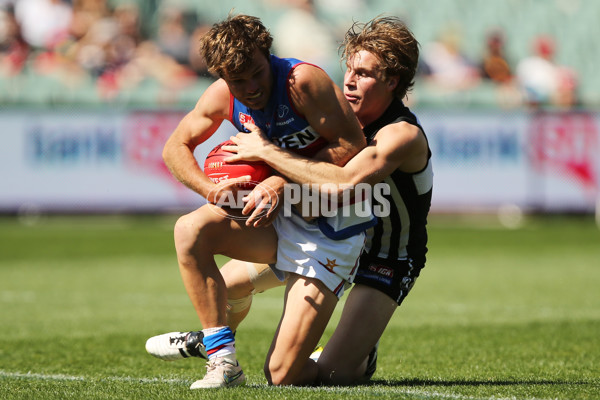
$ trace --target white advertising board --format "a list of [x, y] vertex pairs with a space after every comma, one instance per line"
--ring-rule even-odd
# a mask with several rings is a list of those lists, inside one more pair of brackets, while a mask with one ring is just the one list
[[[162, 162], [161, 152], [166, 140], [185, 112], [127, 111], [42, 111], [20, 110], [0, 112], [0, 134], [2, 138], [0, 149], [0, 212], [13, 212], [29, 208], [51, 211], [152, 211], [192, 209], [204, 203], [204, 199], [183, 186], [172, 177]], [[429, 139], [435, 176], [432, 211], [492, 211], [505, 205], [516, 205], [525, 209], [544, 211], [593, 211], [599, 196], [600, 178], [600, 114], [584, 113], [547, 113], [459, 111], [437, 111], [417, 112]], [[227, 122], [195, 152], [196, 158], [201, 161], [212, 148], [235, 132]]]
[[534, 113], [482, 112], [471, 111], [467, 112], [425, 112], [419, 114], [421, 122], [429, 138], [435, 175], [434, 180], [433, 210], [460, 211], [494, 210], [505, 205], [515, 205], [523, 209], [539, 211], [572, 211], [589, 212], [594, 210], [599, 195], [600, 179], [600, 115], [580, 112]]
[[[0, 123], [2, 136], [0, 180], [3, 184], [0, 196], [0, 211], [13, 211], [25, 208], [66, 211], [150, 211], [174, 208], [194, 208], [204, 203], [204, 199], [175, 180], [164, 166], [161, 153], [166, 140], [184, 114], [180, 112], [128, 112], [118, 113], [78, 112], [75, 116], [56, 112], [50, 113], [13, 112], [0, 114]], [[224, 126], [200, 147], [194, 155], [202, 161], [212, 147], [229, 137], [231, 131]]]

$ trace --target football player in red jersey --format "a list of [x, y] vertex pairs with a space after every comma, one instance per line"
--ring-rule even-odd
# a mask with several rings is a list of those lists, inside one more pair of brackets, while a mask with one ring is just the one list
[[[215, 212], [216, 205], [208, 204], [178, 219], [174, 230], [175, 244], [180, 272], [186, 289], [203, 327], [203, 340], [209, 360], [207, 376], [192, 385], [191, 389], [235, 386], [243, 383], [245, 378], [235, 356], [234, 337], [227, 321], [227, 287], [214, 259], [214, 255], [224, 255], [245, 266], [241, 260], [272, 265], [279, 278], [286, 281], [285, 308], [265, 363], [265, 373], [270, 384], [280, 385], [313, 383], [317, 375], [317, 365], [308, 358], [318, 342], [347, 283], [352, 280], [365, 237], [364, 229], [355, 232], [350, 236], [331, 239], [324, 234], [315, 220], [307, 220], [296, 214], [287, 218], [273, 209], [265, 214], [258, 206], [250, 215], [246, 222]], [[176, 178], [212, 203], [218, 198], [215, 184], [203, 173], [194, 156], [193, 151], [217, 130], [223, 121], [228, 120], [240, 130], [247, 130], [242, 123], [252, 120], [273, 140], [296, 150], [309, 151], [316, 159], [343, 165], [367, 144], [360, 127], [342, 92], [320, 68], [294, 59], [281, 59], [270, 54], [272, 38], [258, 18], [238, 14], [214, 25], [201, 41], [202, 53], [211, 71], [219, 77], [203, 94], [192, 111], [184, 117], [166, 143], [163, 153], [165, 163]], [[278, 175], [266, 179], [254, 192], [270, 187], [280, 194], [285, 180]], [[161, 342], [149, 340], [146, 347], [150, 353], [161, 356]], [[218, 189], [231, 189], [244, 179], [235, 179], [219, 184]], [[340, 265], [333, 274], [325, 266], [328, 260], [337, 260]], [[164, 339], [171, 344], [177, 343], [181, 338], [168, 336]], [[259, 200], [254, 204], [248, 204], [245, 212], [263, 202]], [[301, 149], [296, 148], [307, 139]]]

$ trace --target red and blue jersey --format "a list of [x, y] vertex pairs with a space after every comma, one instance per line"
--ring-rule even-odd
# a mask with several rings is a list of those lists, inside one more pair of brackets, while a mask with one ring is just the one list
[[312, 156], [328, 143], [311, 127], [304, 117], [298, 112], [290, 101], [289, 90], [289, 78], [296, 66], [307, 63], [291, 58], [281, 58], [271, 55], [270, 62], [273, 75], [273, 85], [267, 106], [261, 110], [252, 109], [244, 105], [231, 94], [230, 101], [230, 110], [229, 119], [239, 131], [249, 132], [242, 124], [251, 122], [258, 126], [272, 141], [281, 147], [305, 156]]
[[[270, 62], [273, 75], [273, 85], [267, 106], [263, 110], [258, 110], [247, 107], [231, 94], [230, 101], [230, 110], [229, 119], [239, 131], [249, 132], [242, 124], [252, 122], [262, 130], [272, 141], [281, 147], [303, 156], [312, 157], [322, 148], [327, 145], [327, 141], [313, 129], [303, 115], [298, 112], [290, 101], [289, 88], [290, 75], [297, 66], [305, 63], [299, 60], [291, 58], [281, 58], [271, 55]], [[341, 204], [336, 215], [329, 217], [319, 217], [316, 222], [320, 230], [329, 238], [335, 240], [341, 240], [358, 234], [372, 226], [378, 221], [369, 211], [364, 215], [357, 215], [356, 208], [362, 201], [366, 204], [363, 208], [370, 211], [371, 206], [368, 198], [356, 203], [348, 204]]]

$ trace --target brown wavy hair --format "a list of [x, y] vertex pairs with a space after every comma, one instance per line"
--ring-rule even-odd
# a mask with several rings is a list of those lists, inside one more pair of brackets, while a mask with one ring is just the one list
[[271, 34], [257, 17], [245, 15], [230, 15], [226, 20], [216, 23], [212, 27], [202, 38], [200, 42], [200, 52], [204, 59], [210, 72], [223, 78], [224, 74], [232, 74], [239, 73], [249, 68], [256, 48], [269, 60], [271, 47], [273, 40]]
[[341, 47], [341, 57], [343, 62], [347, 62], [350, 57], [362, 50], [368, 51], [378, 58], [383, 78], [398, 77], [398, 84], [395, 90], [395, 96], [402, 100], [414, 85], [414, 80], [418, 65], [420, 45], [406, 24], [397, 17], [380, 17], [365, 23], [355, 22], [347, 32]]

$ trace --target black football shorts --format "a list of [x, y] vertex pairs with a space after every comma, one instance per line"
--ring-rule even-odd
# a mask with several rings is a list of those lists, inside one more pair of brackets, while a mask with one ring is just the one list
[[396, 301], [400, 305], [412, 288], [424, 265], [418, 266], [414, 265], [413, 260], [389, 260], [381, 258], [377, 258], [363, 254], [359, 261], [359, 267], [353, 283], [369, 286], [376, 289], [386, 294]]

